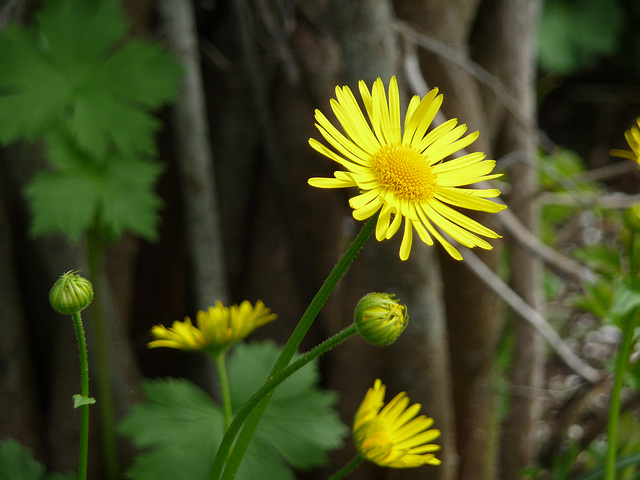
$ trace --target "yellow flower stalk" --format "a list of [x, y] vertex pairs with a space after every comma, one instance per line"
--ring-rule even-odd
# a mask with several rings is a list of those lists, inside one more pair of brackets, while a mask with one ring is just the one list
[[276, 315], [259, 300], [254, 307], [246, 300], [239, 305], [225, 307], [220, 301], [206, 311], [198, 311], [196, 318], [196, 326], [193, 325], [190, 318], [186, 317], [183, 322], [175, 321], [170, 329], [162, 325], [155, 325], [150, 332], [155, 339], [148, 344], [148, 348], [163, 347], [174, 348], [187, 351], [205, 351], [215, 354], [227, 350], [231, 345], [247, 336], [256, 329], [276, 319]]
[[310, 178], [308, 184], [320, 188], [338, 188], [357, 187], [360, 193], [349, 200], [355, 220], [364, 220], [379, 212], [376, 228], [376, 240], [381, 241], [393, 237], [399, 229], [404, 218], [404, 232], [399, 254], [402, 260], [408, 259], [411, 250], [414, 229], [424, 243], [432, 246], [434, 237], [454, 259], [461, 260], [462, 256], [440, 232], [444, 233], [468, 248], [478, 247], [489, 250], [493, 247], [479, 236], [493, 239], [500, 238], [498, 234], [458, 211], [459, 208], [495, 213], [507, 207], [486, 199], [500, 195], [499, 189], [460, 188], [501, 176], [491, 173], [495, 166], [495, 160], [485, 160], [484, 153], [471, 153], [446, 161], [447, 157], [469, 146], [478, 137], [478, 131], [465, 136], [466, 124], [457, 125], [457, 119], [450, 120], [426, 133], [444, 99], [435, 88], [422, 98], [414, 95], [408, 106], [403, 128], [401, 124], [399, 93], [396, 78], [392, 77], [387, 97], [381, 79], [376, 80], [371, 91], [362, 80], [359, 84], [360, 94], [367, 114], [366, 118], [349, 87], [336, 87], [336, 99], [331, 100], [331, 107], [344, 133], [340, 132], [318, 109], [315, 115], [316, 125], [322, 136], [333, 149], [312, 138], [309, 142], [312, 148], [342, 166], [345, 170], [336, 171], [333, 178]]
[[635, 162], [640, 166], [640, 118], [636, 119], [637, 126], [633, 126], [628, 130], [625, 131], [625, 137], [631, 149], [631, 151], [616, 149], [610, 150], [610, 155], [629, 159]]
[[382, 467], [401, 468], [419, 467], [426, 464], [438, 465], [442, 462], [432, 453], [441, 449], [439, 445], [428, 443], [440, 437], [440, 430], [430, 429], [433, 424], [433, 419], [422, 415], [415, 417], [421, 408], [421, 404], [413, 404], [408, 409], [409, 399], [403, 391], [384, 406], [385, 387], [378, 378], [373, 387], [369, 389], [355, 416], [353, 428], [353, 436], [356, 447], [360, 455], [370, 461]]

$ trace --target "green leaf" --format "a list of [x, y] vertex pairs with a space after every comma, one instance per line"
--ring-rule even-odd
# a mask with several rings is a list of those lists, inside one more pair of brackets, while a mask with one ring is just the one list
[[55, 232], [64, 233], [75, 240], [94, 226], [98, 226], [114, 239], [119, 237], [126, 228], [147, 239], [154, 239], [157, 234], [158, 211], [162, 203], [153, 188], [162, 169], [158, 163], [130, 157], [116, 151], [102, 161], [81, 150], [63, 135], [51, 135], [48, 140], [51, 158], [58, 169], [39, 173], [26, 190], [33, 212], [32, 235]]
[[623, 317], [639, 306], [640, 306], [640, 292], [634, 290], [623, 284], [620, 284], [616, 289], [613, 298], [610, 310], [607, 317], [612, 317], [615, 319], [619, 319]]
[[42, 51], [47, 53], [57, 64], [71, 70], [75, 67], [87, 66], [94, 67], [110, 48], [123, 38], [127, 31], [127, 26], [116, 2], [109, 0], [105, 1], [67, 0], [47, 0], [36, 16], [37, 31], [41, 40], [39, 45]]
[[75, 480], [75, 475], [70, 473], [65, 475], [59, 474], [47, 474], [44, 466], [34, 459], [29, 451], [25, 449], [14, 440], [9, 439], [0, 443], [0, 480]]
[[[136, 407], [120, 426], [120, 431], [131, 438], [136, 446], [145, 449], [136, 458], [127, 473], [128, 477], [137, 480], [168, 478], [175, 480], [191, 480], [195, 478], [207, 478], [218, 446], [221, 441], [224, 421], [221, 408], [202, 391], [186, 380], [146, 380], [143, 385], [148, 401]], [[302, 369], [282, 384], [273, 396], [240, 468], [237, 479], [275, 478], [284, 480], [296, 478], [286, 463], [295, 468], [308, 468], [325, 463], [327, 450], [341, 445], [346, 428], [340, 421], [332, 407], [336, 401], [335, 393], [317, 390], [316, 383], [319, 377], [314, 363]], [[280, 351], [271, 341], [249, 345], [237, 344], [227, 362], [233, 408], [235, 412], [263, 383]]]
[[42, 134], [63, 112], [72, 94], [73, 85], [62, 70], [51, 63], [38, 48], [34, 33], [15, 26], [10, 26], [0, 37], [0, 108], [0, 141], [8, 143], [21, 139], [31, 140]]
[[575, 258], [591, 268], [605, 275], [609, 284], [614, 283], [614, 278], [619, 275], [623, 268], [620, 261], [624, 258], [621, 254], [621, 248], [619, 244], [614, 244], [601, 243], [593, 245], [587, 245], [574, 249], [573, 254]]
[[583, 284], [584, 293], [576, 296], [573, 301], [574, 305], [579, 308], [591, 313], [602, 319], [606, 317], [612, 305], [615, 288], [609, 281], [602, 281], [595, 284]]
[[73, 397], [74, 407], [75, 408], [85, 405], [95, 404], [96, 402], [95, 398], [91, 397], [85, 397], [79, 394], [75, 394]]
[[[615, 470], [618, 471], [633, 465], [640, 465], [640, 454], [636, 453], [634, 453], [623, 456], [617, 458], [615, 464]], [[592, 469], [575, 477], [575, 480], [599, 480], [604, 478], [604, 465], [600, 465]]]
[[222, 412], [207, 394], [186, 380], [176, 379], [166, 380], [145, 380], [142, 385], [148, 401], [136, 406], [120, 426], [120, 431], [131, 438], [137, 447], [145, 449], [143, 453], [137, 456], [127, 472], [127, 477], [140, 480], [165, 478], [178, 479], [204, 479], [208, 478], [213, 453], [221, 441], [224, 422]]
[[30, 139], [49, 133], [53, 128], [61, 128], [71, 133], [75, 141], [98, 157], [106, 156], [113, 145], [130, 154], [141, 153], [154, 154], [154, 139], [159, 123], [149, 111], [174, 98], [182, 71], [173, 58], [156, 45], [133, 41], [116, 48], [123, 40], [127, 29], [116, 2], [111, 0], [48, 0], [31, 28], [11, 26], [0, 37], [0, 118], [0, 141], [7, 143], [23, 138]]
[[[255, 436], [255, 441], [272, 445], [294, 468], [305, 469], [327, 462], [324, 451], [339, 447], [341, 439], [345, 432], [345, 426], [338, 420], [332, 408], [337, 401], [337, 396], [335, 392], [317, 390], [315, 386], [320, 379], [316, 368], [304, 368], [304, 375], [293, 375], [276, 390], [264, 415]], [[230, 387], [232, 394], [233, 411], [237, 411], [263, 382], [268, 376], [271, 367], [276, 361], [279, 351], [270, 343], [249, 345], [239, 344], [229, 362]]]
[[545, 0], [541, 17], [539, 35], [539, 60], [543, 69], [560, 74], [568, 74], [590, 66], [601, 56], [615, 52], [623, 27], [624, 18], [621, 6], [617, 0]]

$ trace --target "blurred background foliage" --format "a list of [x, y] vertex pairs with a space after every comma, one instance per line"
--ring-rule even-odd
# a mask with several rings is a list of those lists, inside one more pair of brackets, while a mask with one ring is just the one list
[[[368, 245], [310, 333], [306, 349], [350, 322], [357, 299], [371, 290], [389, 290], [409, 304], [412, 323], [397, 345], [379, 350], [356, 339], [319, 361], [320, 385], [338, 392], [337, 409], [347, 426], [367, 388], [380, 376], [393, 393], [405, 390], [443, 430], [443, 466], [399, 473], [364, 466], [352, 478], [537, 479], [599, 478], [612, 358], [619, 342], [619, 328], [607, 320], [624, 267], [622, 210], [637, 201], [640, 176], [634, 164], [609, 157], [610, 148], [627, 148], [623, 133], [640, 114], [640, 5], [635, 0], [382, 0], [214, 1], [133, 0], [94, 2], [7, 0], [0, 5], [0, 266], [0, 439], [13, 438], [32, 451], [40, 464], [29, 463], [27, 478], [43, 478], [44, 470], [66, 472], [75, 468], [77, 423], [70, 399], [77, 389], [76, 358], [72, 327], [48, 308], [47, 291], [61, 272], [88, 268], [83, 235], [98, 228], [103, 258], [102, 288], [111, 381], [117, 420], [143, 415], [143, 377], [185, 377], [215, 397], [210, 365], [181, 352], [145, 350], [150, 326], [189, 316], [220, 299], [226, 302], [261, 299], [281, 317], [257, 336], [283, 342], [316, 289], [359, 226], [351, 219], [345, 194], [312, 191], [305, 180], [334, 168], [309, 150], [307, 139], [314, 135], [313, 108], [327, 112], [334, 86], [398, 74], [407, 94], [421, 93], [410, 61], [419, 61], [418, 77], [445, 93], [444, 113], [482, 132], [476, 148], [497, 159], [506, 181], [499, 184], [510, 207], [545, 244], [598, 274], [599, 282], [588, 283], [550, 263], [539, 278], [534, 272], [541, 266], [520, 260], [532, 254], [501, 224], [506, 239], [484, 260], [545, 317], [574, 353], [604, 376], [590, 383], [572, 371], [528, 328], [465, 268], [421, 245], [405, 265], [397, 260], [397, 245]], [[619, 478], [636, 478], [639, 362], [635, 353], [625, 393], [620, 453], [626, 465]], [[330, 467], [300, 474], [300, 478], [324, 478], [354, 453], [348, 438], [343, 449], [330, 454]], [[93, 479], [105, 478], [96, 418], [91, 459]], [[81, 48], [52, 59], [45, 54], [57, 37]], [[134, 464], [135, 447], [122, 435], [117, 448], [122, 465]], [[77, 20], [85, 4], [103, 6], [94, 23]], [[176, 5], [188, 6], [194, 25], [178, 26]], [[28, 458], [18, 445], [5, 443], [0, 457]], [[15, 96], [20, 81], [34, 85], [31, 96]], [[96, 351], [97, 336], [88, 317], [90, 350]], [[496, 85], [473, 69], [478, 65], [492, 75]], [[524, 286], [520, 277], [528, 277], [536, 287]], [[204, 168], [189, 161], [203, 158]]]

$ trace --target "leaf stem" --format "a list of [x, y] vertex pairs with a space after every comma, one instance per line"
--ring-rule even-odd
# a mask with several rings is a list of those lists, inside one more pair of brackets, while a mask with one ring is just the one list
[[605, 480], [615, 480], [616, 476], [616, 470], [615, 466], [616, 462], [618, 427], [621, 405], [621, 398], [624, 376], [630, 355], [636, 318], [637, 309], [635, 308], [626, 314], [623, 320], [623, 336], [621, 345], [616, 360], [614, 376], [614, 381], [611, 393], [607, 427], [607, 446], [605, 456]]
[[327, 480], [340, 480], [344, 478], [360, 464], [363, 458], [359, 453], [354, 458], [337, 472]]
[[[272, 394], [276, 387], [301, 368], [357, 333], [355, 323], [351, 325], [323, 342], [280, 371], [271, 375], [265, 384], [243, 405], [234, 418], [217, 453], [209, 479], [220, 478], [224, 464], [221, 460], [226, 456], [235, 437], [246, 421], [248, 425], [252, 420], [258, 423], [265, 409]], [[242, 456], [234, 461], [230, 460], [224, 473], [226, 478], [230, 475], [234, 476], [242, 460]], [[260, 412], [260, 416], [255, 415], [255, 412]]]
[[271, 371], [272, 374], [282, 369], [288, 365], [310, 327], [328, 298], [336, 286], [373, 232], [374, 231], [378, 215], [376, 214], [370, 218], [350, 245], [344, 255], [336, 265], [325, 281], [308, 307], [294, 330]]
[[[375, 229], [378, 214], [374, 214], [366, 223], [329, 275], [306, 310], [275, 363], [271, 371], [272, 376], [287, 366], [326, 301]], [[229, 456], [228, 465], [224, 472], [223, 478], [230, 480], [234, 478], [247, 448], [270, 399], [270, 395], [265, 397], [261, 404], [249, 418]], [[216, 456], [210, 477], [211, 480], [220, 478], [223, 468], [222, 464], [233, 442], [233, 438], [227, 438], [227, 432]]]
[[[638, 308], [633, 308], [624, 315], [622, 326], [622, 342], [617, 355], [614, 374], [614, 381], [611, 392], [607, 428], [607, 445], [604, 462], [604, 480], [615, 480], [616, 474], [616, 457], [618, 428], [621, 406], [621, 400], [624, 377], [632, 349], [635, 326], [637, 321]], [[638, 291], [639, 283], [638, 275], [637, 234], [634, 229], [630, 229], [627, 247], [627, 252], [629, 264], [629, 283], [632, 290]]]
[[[86, 340], [80, 312], [75, 312], [72, 315], [78, 346], [80, 365], [81, 397], [89, 398], [89, 376], [88, 357]], [[80, 406], [81, 415], [80, 438], [78, 468], [78, 480], [86, 480], [87, 476], [88, 454], [89, 422], [89, 404], [86, 403]]]
[[[302, 340], [323, 306], [335, 287], [373, 232], [378, 217], [377, 213], [369, 219], [329, 275], [306, 310], [275, 363], [270, 374], [270, 378], [286, 367], [297, 350]], [[264, 395], [262, 403], [251, 416], [251, 422], [244, 428], [229, 457], [229, 464], [225, 472], [225, 478], [234, 478], [243, 456], [271, 396]], [[217, 452], [210, 475], [210, 480], [217, 480], [221, 477], [226, 459], [241, 425], [245, 418], [237, 415], [232, 425], [227, 431]]]

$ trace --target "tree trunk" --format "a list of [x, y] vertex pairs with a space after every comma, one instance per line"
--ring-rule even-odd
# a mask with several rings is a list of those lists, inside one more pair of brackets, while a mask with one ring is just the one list
[[[492, 19], [481, 24], [486, 28], [477, 33], [480, 40], [478, 60], [502, 81], [518, 105], [520, 119], [516, 118], [501, 105], [492, 104], [493, 120], [498, 128], [496, 155], [503, 155], [516, 152], [521, 159], [508, 170], [512, 191], [509, 200], [509, 205], [525, 226], [534, 234], [538, 233], [539, 213], [533, 198], [538, 188], [538, 171], [536, 165], [536, 133], [528, 126], [534, 124], [535, 118], [534, 84], [535, 80], [535, 33], [540, 2], [536, 0], [492, 0], [485, 3], [485, 20]], [[509, 414], [503, 426], [500, 461], [500, 478], [507, 480], [518, 478], [523, 468], [530, 464], [535, 453], [534, 428], [539, 417], [541, 400], [535, 393], [543, 387], [545, 361], [543, 339], [530, 324], [517, 318], [512, 323], [515, 340], [508, 377], [511, 384], [521, 391], [531, 391], [530, 395], [512, 392]], [[542, 263], [521, 244], [511, 241], [511, 283], [513, 290], [538, 311], [543, 311], [542, 277]], [[497, 97], [490, 92], [486, 96], [489, 103]]]
[[[351, 315], [358, 298], [370, 291], [383, 291], [396, 294], [400, 300], [407, 304], [410, 315], [409, 327], [395, 344], [383, 350], [360, 341], [346, 345], [337, 352], [338, 364], [350, 364], [350, 369], [336, 368], [332, 383], [338, 390], [354, 392], [343, 403], [346, 411], [355, 412], [365, 392], [379, 376], [387, 386], [387, 401], [401, 391], [406, 391], [412, 402], [422, 403], [422, 413], [434, 417], [436, 426], [443, 433], [438, 442], [442, 447], [439, 457], [444, 461], [439, 468], [427, 467], [403, 471], [403, 478], [451, 480], [455, 477], [457, 462], [450, 368], [447, 346], [447, 329], [445, 321], [440, 270], [435, 249], [419, 243], [413, 246], [410, 259], [405, 263], [398, 259], [399, 238], [378, 245], [373, 238], [354, 266], [346, 282], [343, 318]], [[400, 54], [397, 35], [393, 28], [395, 17], [391, 2], [378, 0], [355, 2], [348, 0], [332, 0], [328, 5], [327, 16], [341, 51], [346, 83], [357, 93], [357, 81], [364, 80], [369, 87], [379, 76], [387, 86], [392, 75], [398, 75], [402, 91], [404, 86], [400, 67]], [[363, 470], [358, 478], [371, 478], [371, 473]], [[406, 99], [400, 104], [407, 105], [406, 92], [400, 94]]]
[[[457, 448], [460, 461], [458, 476], [460, 480], [476, 480], [480, 478], [490, 478], [494, 469], [493, 436], [491, 418], [494, 411], [493, 360], [501, 324], [495, 296], [462, 263], [453, 260], [441, 254], [453, 384]], [[466, 123], [471, 131], [480, 130], [480, 137], [469, 147], [469, 151], [482, 151], [491, 156], [490, 137], [484, 132], [485, 118], [479, 87], [467, 70], [449, 60], [422, 50], [419, 56], [423, 75], [430, 88], [438, 87], [444, 96], [443, 111], [448, 118], [458, 117], [460, 123]], [[395, 0], [398, 16], [419, 32], [427, 35], [459, 53], [465, 59], [468, 55], [468, 40], [477, 12], [478, 2], [439, 0], [435, 1]], [[495, 266], [498, 257], [495, 252], [478, 252], [489, 266]]]
[[195, 292], [195, 303], [198, 309], [206, 309], [217, 301], [227, 304], [229, 300], [223, 245], [218, 210], [218, 198], [214, 178], [212, 156], [208, 133], [209, 129], [205, 111], [206, 103], [203, 90], [199, 51], [193, 8], [190, 2], [179, 0], [160, 0], [159, 7], [167, 34], [167, 43], [185, 70], [182, 86], [177, 101], [173, 107], [175, 140], [186, 217], [185, 224], [189, 244], [190, 264], [193, 277], [192, 285]]

